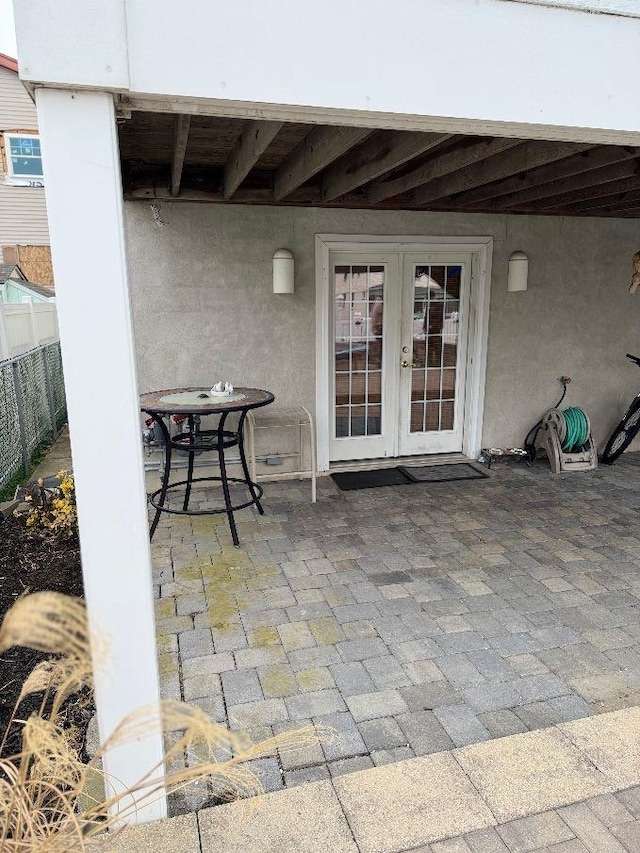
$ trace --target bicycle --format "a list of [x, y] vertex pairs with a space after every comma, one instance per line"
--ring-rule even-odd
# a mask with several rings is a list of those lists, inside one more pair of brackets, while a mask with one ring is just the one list
[[[602, 464], [612, 464], [627, 449], [640, 430], [640, 392], [632, 401], [623, 417], [612, 433], [601, 456]], [[640, 367], [640, 358], [627, 353], [626, 357]]]

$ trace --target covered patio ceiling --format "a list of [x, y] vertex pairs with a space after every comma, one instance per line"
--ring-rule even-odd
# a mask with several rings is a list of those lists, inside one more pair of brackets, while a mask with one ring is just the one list
[[166, 113], [133, 111], [119, 121], [119, 137], [125, 197], [129, 199], [157, 198], [198, 201], [383, 209], [396, 209], [637, 218], [640, 214], [640, 151], [639, 147], [391, 130]]

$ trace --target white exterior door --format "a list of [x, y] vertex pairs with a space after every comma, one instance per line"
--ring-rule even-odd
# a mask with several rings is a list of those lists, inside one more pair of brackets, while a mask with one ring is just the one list
[[464, 407], [470, 282], [472, 254], [446, 252], [435, 250], [419, 253], [399, 252], [333, 252], [330, 257], [330, 404], [331, 418], [330, 459], [334, 461], [358, 460], [420, 454], [461, 452], [463, 447]]
[[399, 361], [399, 416], [398, 455], [462, 452], [463, 446], [464, 406], [467, 350], [470, 279], [472, 258], [470, 254], [455, 254], [428, 252], [420, 254], [404, 254], [403, 259], [403, 283], [401, 351]]

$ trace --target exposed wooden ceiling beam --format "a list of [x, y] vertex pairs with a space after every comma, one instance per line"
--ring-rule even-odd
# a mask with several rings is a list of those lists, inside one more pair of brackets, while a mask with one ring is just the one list
[[[623, 192], [613, 193], [603, 197], [562, 205], [563, 215], [569, 215], [578, 213], [593, 212], [595, 216], [599, 210], [618, 209], [623, 209], [627, 207], [634, 206], [640, 203], [640, 188]], [[550, 214], [554, 211], [550, 210]]]
[[454, 201], [459, 205], [465, 207], [495, 199], [496, 207], [501, 208], [513, 198], [515, 207], [515, 201], [533, 200], [546, 197], [544, 193], [550, 188], [552, 192], [557, 183], [575, 176], [584, 175], [593, 171], [622, 163], [640, 155], [640, 149], [629, 147], [598, 147], [583, 151], [576, 155], [490, 184], [484, 185], [456, 196]]
[[312, 130], [275, 172], [273, 195], [275, 201], [281, 200], [371, 134], [371, 130], [367, 128], [337, 127], [320, 126]]
[[174, 197], [179, 195], [182, 172], [184, 164], [188, 140], [191, 119], [191, 115], [178, 115], [175, 120], [171, 175], [171, 195]]
[[592, 186], [587, 186], [570, 192], [562, 193], [534, 202], [523, 204], [522, 208], [533, 209], [543, 211], [585, 201], [602, 198], [620, 193], [628, 192], [633, 190], [640, 189], [640, 174], [634, 174], [633, 176]]
[[409, 173], [390, 180], [377, 180], [368, 187], [368, 197], [370, 202], [377, 203], [386, 199], [406, 192], [443, 176], [448, 175], [504, 151], [522, 145], [522, 140], [517, 139], [489, 138], [484, 138], [474, 142], [438, 156]]
[[578, 143], [566, 143], [529, 141], [455, 173], [433, 181], [414, 191], [413, 200], [418, 205], [423, 205], [494, 181], [568, 157], [594, 146]]
[[597, 215], [601, 217], [628, 219], [640, 219], [640, 204], [637, 205], [622, 209], [614, 209], [604, 212], [598, 212]]
[[557, 196], [567, 197], [572, 193], [586, 192], [585, 198], [590, 198], [589, 193], [601, 186], [626, 180], [631, 180], [640, 173], [637, 158], [600, 169], [552, 182], [536, 188], [532, 188], [524, 193], [505, 196], [495, 200], [500, 205], [501, 209], [518, 209], [533, 203], [536, 207], [539, 202], [541, 207], [557, 206], [554, 201]]
[[410, 131], [382, 131], [373, 136], [362, 145], [352, 150], [337, 163], [327, 168], [322, 177], [322, 198], [327, 201], [341, 196], [381, 176], [432, 149], [452, 137], [450, 135], [430, 133], [418, 133]]
[[[225, 200], [218, 182], [213, 180], [208, 181], [206, 187], [196, 189], [186, 176], [183, 180], [180, 196], [174, 201], [208, 201], [216, 203], [223, 202], [245, 204], [274, 205], [272, 187], [252, 187], [244, 185], [238, 188], [230, 200]], [[287, 204], [307, 207], [312, 206], [319, 206], [327, 208], [362, 207], [362, 196], [351, 194], [341, 197], [339, 202], [322, 203], [318, 187], [312, 187], [302, 187], [295, 190], [287, 197]], [[124, 199], [129, 200], [166, 200], [171, 198], [170, 190], [162, 187], [161, 183], [148, 178], [133, 183], [124, 191]]]
[[225, 165], [222, 183], [222, 195], [224, 199], [228, 199], [233, 195], [249, 172], [254, 166], [282, 127], [282, 122], [266, 121], [248, 121], [242, 131], [234, 150]]

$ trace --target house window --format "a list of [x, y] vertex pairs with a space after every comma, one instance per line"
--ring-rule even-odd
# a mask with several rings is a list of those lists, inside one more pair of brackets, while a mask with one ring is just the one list
[[40, 141], [39, 135], [4, 133], [5, 145], [5, 154], [7, 166], [7, 183], [25, 186], [43, 186], [43, 174]]

